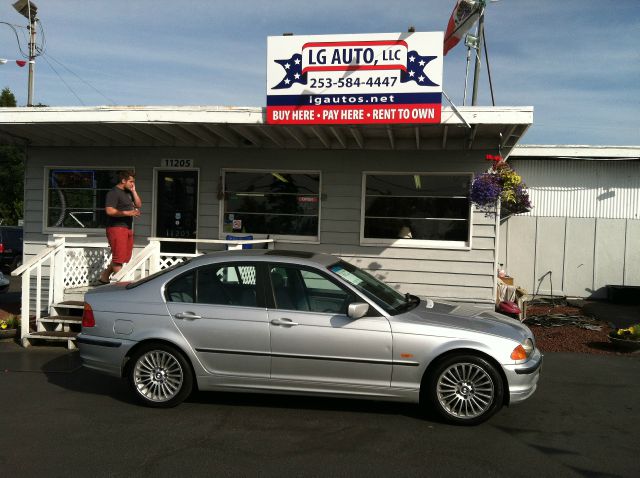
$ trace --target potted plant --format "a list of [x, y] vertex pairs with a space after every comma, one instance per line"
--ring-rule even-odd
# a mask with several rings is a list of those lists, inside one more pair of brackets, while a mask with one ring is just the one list
[[20, 317], [11, 314], [0, 320], [0, 339], [13, 338], [18, 334], [18, 329], [20, 326]]
[[487, 171], [475, 177], [471, 185], [470, 198], [472, 203], [480, 210], [494, 217], [497, 213], [496, 205], [500, 203], [500, 215], [504, 218], [512, 214], [524, 213], [530, 211], [532, 207], [526, 185], [516, 171], [499, 156], [488, 155], [486, 159], [494, 161], [492, 167]]
[[609, 337], [610, 341], [619, 348], [630, 351], [640, 350], [640, 322], [627, 328], [620, 328], [614, 331], [610, 332]]

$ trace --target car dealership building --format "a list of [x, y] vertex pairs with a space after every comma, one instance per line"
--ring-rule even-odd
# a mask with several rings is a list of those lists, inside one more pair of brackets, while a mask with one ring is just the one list
[[[540, 251], [533, 262], [517, 259], [518, 240], [531, 244], [528, 234], [520, 234], [513, 220], [477, 211], [469, 200], [469, 188], [474, 175], [489, 168], [486, 156], [518, 157], [518, 144], [533, 122], [533, 107], [442, 107], [442, 34], [363, 35], [360, 39], [280, 37], [270, 41], [267, 108], [217, 107], [90, 107], [0, 108], [0, 137], [2, 143], [25, 147], [24, 265], [15, 272], [23, 277], [23, 314], [56, 314], [56, 305], [72, 297], [79, 298], [111, 258], [105, 235], [104, 195], [115, 185], [117, 170], [135, 169], [137, 190], [143, 201], [142, 214], [135, 221], [135, 254], [118, 279], [137, 278], [199, 253], [223, 249], [239, 239], [254, 241], [246, 246], [324, 252], [340, 256], [404, 292], [441, 299], [490, 305], [496, 301], [496, 269], [503, 262], [532, 289], [549, 261]], [[339, 64], [345, 49], [363, 43], [381, 63], [371, 61], [356, 68]], [[626, 237], [630, 248], [640, 239], [637, 216]], [[637, 148], [627, 152], [631, 170], [638, 172]], [[632, 264], [622, 279], [640, 283]], [[554, 244], [535, 234], [533, 244], [539, 239], [550, 248]], [[526, 159], [558, 154], [547, 150]], [[54, 330], [64, 332], [68, 327], [56, 323]], [[501, 229], [510, 242], [501, 245]], [[631, 251], [629, 265], [638, 254]], [[559, 268], [554, 255], [551, 267]], [[339, 63], [327, 65], [332, 57]]]

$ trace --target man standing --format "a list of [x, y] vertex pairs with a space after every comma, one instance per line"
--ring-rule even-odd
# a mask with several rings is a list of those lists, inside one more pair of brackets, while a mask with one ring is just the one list
[[135, 171], [127, 170], [118, 172], [119, 183], [106, 195], [105, 210], [107, 217], [106, 235], [112, 252], [112, 261], [105, 271], [100, 275], [99, 282], [103, 284], [107, 284], [111, 275], [120, 271], [123, 264], [130, 261], [133, 248], [133, 218], [139, 216], [142, 202], [135, 189]]

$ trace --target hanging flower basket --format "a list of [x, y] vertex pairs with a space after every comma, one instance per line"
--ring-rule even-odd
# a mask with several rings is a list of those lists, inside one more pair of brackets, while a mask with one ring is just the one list
[[532, 208], [526, 185], [522, 182], [522, 178], [499, 156], [489, 156], [487, 158], [496, 162], [488, 171], [475, 177], [471, 185], [470, 199], [477, 209], [484, 212], [488, 216], [494, 216], [498, 213], [496, 207], [499, 201], [501, 218], [509, 215], [529, 212]]

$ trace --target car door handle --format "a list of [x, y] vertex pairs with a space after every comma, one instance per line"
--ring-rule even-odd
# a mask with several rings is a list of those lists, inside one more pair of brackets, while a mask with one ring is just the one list
[[299, 323], [291, 321], [290, 319], [283, 318], [281, 319], [275, 319], [271, 320], [271, 324], [275, 325], [288, 326], [294, 326], [299, 325]]
[[192, 312], [186, 311], [188, 312], [180, 312], [173, 315], [177, 319], [201, 319], [202, 317]]

